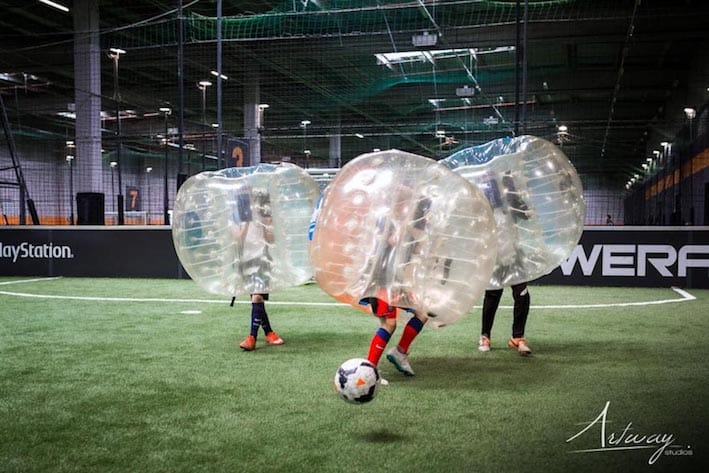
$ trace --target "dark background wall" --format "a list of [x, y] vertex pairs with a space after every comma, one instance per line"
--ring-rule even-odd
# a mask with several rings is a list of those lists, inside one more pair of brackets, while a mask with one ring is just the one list
[[[170, 228], [163, 226], [118, 228], [97, 226], [73, 227], [7, 227], [0, 227], [0, 276], [53, 276], [187, 278], [174, 250]], [[550, 274], [535, 282], [541, 284], [558, 284], [604, 286], [624, 286], [709, 288], [709, 227], [586, 227], [578, 246], [564, 263]]]

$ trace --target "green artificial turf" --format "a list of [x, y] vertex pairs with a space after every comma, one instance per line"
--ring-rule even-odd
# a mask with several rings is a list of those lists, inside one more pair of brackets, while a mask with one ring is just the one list
[[[282, 346], [267, 346], [261, 335], [255, 352], [241, 352], [236, 345], [248, 332], [250, 308], [244, 296], [232, 309], [226, 300], [206, 294], [191, 281], [65, 278], [24, 282], [27, 278], [0, 278], [0, 472], [231, 472], [254, 471], [315, 472], [604, 472], [708, 471], [709, 457], [707, 398], [709, 391], [709, 290], [690, 290], [697, 300], [659, 304], [644, 303], [683, 297], [669, 289], [594, 288], [531, 286], [532, 307], [526, 334], [535, 355], [526, 359], [505, 347], [511, 324], [511, 308], [501, 307], [492, 337], [493, 351], [484, 355], [476, 350], [480, 321], [479, 307], [457, 324], [440, 330], [425, 329], [412, 346], [411, 361], [417, 376], [406, 379], [383, 358], [379, 368], [390, 384], [381, 387], [374, 402], [357, 407], [339, 400], [333, 389], [334, 370], [347, 358], [365, 357], [377, 320], [350, 307], [338, 306], [314, 284], [273, 293], [267, 306], [273, 327], [287, 342]], [[600, 422], [571, 442], [566, 441], [600, 415], [608, 402], [606, 440], [615, 439], [631, 424], [625, 435], [673, 435], [671, 453], [647, 464], [655, 448], [574, 453], [601, 448]], [[557, 308], [562, 305], [616, 304], [631, 302], [639, 305]], [[510, 291], [506, 290], [502, 305], [512, 306]]]

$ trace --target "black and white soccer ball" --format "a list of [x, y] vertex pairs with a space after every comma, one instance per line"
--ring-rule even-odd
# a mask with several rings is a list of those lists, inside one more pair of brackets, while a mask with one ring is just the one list
[[334, 381], [335, 388], [340, 398], [350, 403], [357, 404], [363, 404], [372, 401], [376, 395], [378, 387], [380, 383], [380, 376], [376, 366], [366, 359], [360, 358], [354, 358], [346, 361], [338, 368], [335, 374]]

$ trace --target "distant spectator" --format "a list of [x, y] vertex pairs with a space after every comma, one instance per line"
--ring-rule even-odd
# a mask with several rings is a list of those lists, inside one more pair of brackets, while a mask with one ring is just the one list
[[611, 215], [609, 214], [607, 214], [606, 219], [606, 225], [611, 226], [615, 225]]

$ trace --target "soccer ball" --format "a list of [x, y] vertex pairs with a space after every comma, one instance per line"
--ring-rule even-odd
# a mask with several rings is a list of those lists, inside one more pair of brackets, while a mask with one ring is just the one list
[[362, 358], [354, 358], [344, 362], [336, 371], [334, 379], [335, 390], [341, 398], [347, 402], [355, 404], [362, 404], [367, 403], [373, 400], [376, 394], [379, 385], [380, 377], [376, 366], [367, 360]]

